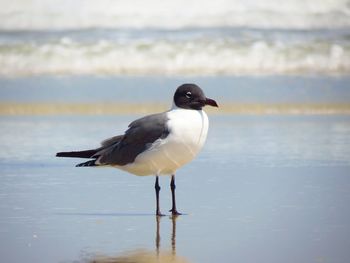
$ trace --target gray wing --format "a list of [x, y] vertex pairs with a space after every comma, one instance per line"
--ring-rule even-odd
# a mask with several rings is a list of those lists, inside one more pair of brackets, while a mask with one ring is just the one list
[[160, 113], [147, 116], [134, 121], [128, 126], [129, 128], [124, 135], [113, 137], [102, 142], [103, 150], [99, 151], [95, 156], [97, 157], [98, 164], [103, 165], [124, 165], [133, 162], [138, 155], [149, 148], [153, 142], [160, 138], [165, 138], [168, 136], [169, 132], [167, 125], [166, 126], [167, 118], [166, 113]]
[[101, 148], [105, 148], [110, 146], [121, 141], [123, 137], [123, 135], [117, 135], [119, 136], [114, 136], [105, 140], [101, 142]]

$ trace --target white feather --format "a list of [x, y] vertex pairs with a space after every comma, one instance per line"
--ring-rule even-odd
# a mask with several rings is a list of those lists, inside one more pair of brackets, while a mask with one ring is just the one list
[[174, 106], [171, 110], [167, 112], [169, 134], [166, 138], [156, 140], [149, 149], [139, 155], [135, 158], [134, 162], [123, 166], [115, 166], [118, 168], [137, 175], [169, 175], [174, 174], [177, 169], [191, 161], [198, 153], [204, 145], [207, 135], [209, 123], [208, 122], [208, 118], [205, 112], [201, 110], [196, 110], [182, 109]]

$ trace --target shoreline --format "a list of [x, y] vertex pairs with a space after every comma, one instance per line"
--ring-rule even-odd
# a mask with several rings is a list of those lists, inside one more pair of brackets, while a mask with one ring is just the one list
[[[148, 114], [165, 111], [169, 109], [168, 104], [154, 103], [80, 103], [16, 103], [4, 102], [0, 104], [0, 116], [18, 116], [22, 115], [26, 116], [35, 115], [102, 115], [144, 114]], [[233, 103], [227, 102], [219, 105], [219, 109], [205, 109], [209, 114], [237, 114], [260, 115], [350, 115], [350, 103]]]

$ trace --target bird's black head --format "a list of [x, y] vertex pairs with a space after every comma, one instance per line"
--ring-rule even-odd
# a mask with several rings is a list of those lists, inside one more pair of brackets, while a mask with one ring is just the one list
[[201, 110], [205, 105], [209, 105], [211, 106], [218, 107], [217, 103], [213, 100], [208, 98], [207, 99], [205, 95], [201, 88], [194, 84], [184, 84], [180, 86], [179, 86], [176, 91], [174, 95], [174, 102], [177, 107], [185, 109]]

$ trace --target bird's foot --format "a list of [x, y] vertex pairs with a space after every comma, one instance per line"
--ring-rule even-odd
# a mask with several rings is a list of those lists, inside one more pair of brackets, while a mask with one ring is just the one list
[[181, 215], [183, 214], [179, 212], [175, 209], [172, 209], [168, 211], [171, 212], [173, 216], [176, 216]]
[[156, 216], [161, 217], [166, 215], [164, 214], [163, 214], [159, 211], [157, 211], [156, 214]]

